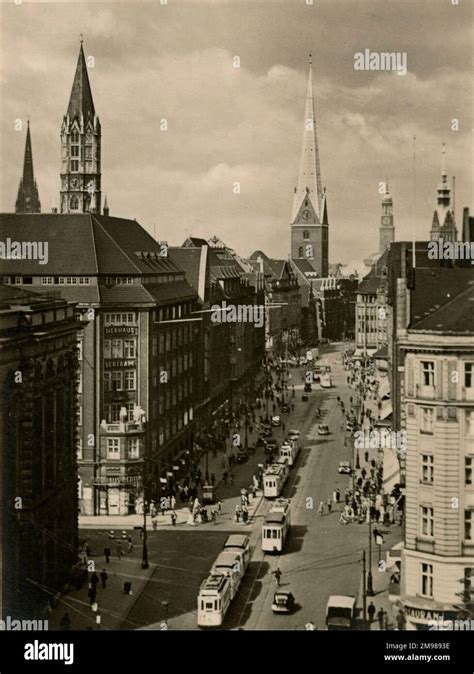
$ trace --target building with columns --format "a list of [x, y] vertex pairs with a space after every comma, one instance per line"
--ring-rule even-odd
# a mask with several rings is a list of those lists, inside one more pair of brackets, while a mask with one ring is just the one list
[[329, 228], [326, 194], [322, 184], [314, 102], [312, 78], [312, 60], [310, 55], [301, 159], [297, 186], [294, 189], [293, 206], [291, 224], [291, 259], [307, 259], [313, 268], [320, 277], [328, 277], [328, 250]]

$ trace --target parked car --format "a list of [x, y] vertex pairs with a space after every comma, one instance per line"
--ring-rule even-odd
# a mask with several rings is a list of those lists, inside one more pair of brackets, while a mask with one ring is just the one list
[[306, 402], [309, 399], [307, 394], [305, 393], [303, 393], [301, 399], [301, 400]]
[[[290, 429], [288, 433], [289, 438], [291, 439], [298, 439], [301, 433], [302, 432], [297, 429]], [[294, 435], [294, 438], [293, 437]]]
[[307, 392], [311, 392], [312, 390], [311, 384], [307, 382], [307, 383], [304, 384], [304, 391]]
[[351, 474], [352, 470], [350, 463], [351, 462], [345, 461], [340, 461], [338, 467], [338, 473], [343, 474]]
[[289, 406], [287, 404], [283, 404], [282, 407], [282, 412], [284, 413], [288, 413], [289, 411]]
[[265, 443], [265, 452], [268, 453], [274, 453], [277, 447], [277, 442], [275, 438], [271, 437], [267, 439]]
[[279, 591], [274, 594], [272, 605], [272, 611], [275, 613], [291, 613], [294, 607], [295, 601], [294, 595], [288, 591]]
[[274, 426], [280, 426], [281, 424], [281, 417], [278, 415], [276, 415], [272, 417], [271, 421], [271, 425]]
[[328, 425], [324, 424], [319, 424], [318, 429], [318, 431], [317, 431], [319, 435], [326, 435], [330, 434], [329, 428]]

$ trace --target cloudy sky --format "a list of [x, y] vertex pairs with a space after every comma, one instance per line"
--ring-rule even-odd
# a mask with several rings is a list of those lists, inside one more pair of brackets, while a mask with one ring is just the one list
[[[411, 239], [413, 216], [413, 136], [417, 137], [417, 239], [428, 237], [440, 174], [442, 141], [446, 142], [448, 175], [456, 175], [456, 211], [459, 225], [462, 206], [472, 207], [472, 143], [471, 2], [463, 0], [390, 0], [189, 0], [87, 2], [15, 2], [1, 4], [1, 129], [0, 210], [13, 211], [22, 165], [26, 130], [14, 131], [15, 120], [30, 117], [35, 170], [44, 213], [59, 201], [59, 131], [68, 101], [82, 32], [86, 56], [94, 56], [96, 66], [89, 71], [95, 106], [102, 123], [102, 183], [113, 215], [135, 218], [158, 238], [180, 245], [187, 234], [207, 237], [216, 234], [245, 256], [257, 247], [278, 258], [289, 255], [289, 221], [300, 158], [308, 53], [312, 50], [316, 108], [323, 183], [327, 189], [330, 224], [330, 260], [348, 262], [377, 250], [380, 213], [379, 182], [388, 177], [393, 197], [397, 239]], [[407, 53], [408, 73], [354, 71], [354, 53], [364, 50]], [[168, 131], [159, 130], [162, 119], [167, 119]], [[452, 119], [459, 119], [459, 130], [452, 130]], [[234, 194], [233, 183], [240, 182], [240, 194]], [[241, 68], [233, 67], [238, 55]]]

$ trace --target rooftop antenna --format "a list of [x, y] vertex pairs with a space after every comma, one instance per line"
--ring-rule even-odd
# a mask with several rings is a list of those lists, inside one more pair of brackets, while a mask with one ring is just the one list
[[417, 197], [416, 184], [416, 135], [413, 138], [413, 229], [412, 234], [413, 238], [412, 251], [412, 267], [414, 271], [416, 264], [416, 249], [415, 251], [416, 243], [416, 201]]

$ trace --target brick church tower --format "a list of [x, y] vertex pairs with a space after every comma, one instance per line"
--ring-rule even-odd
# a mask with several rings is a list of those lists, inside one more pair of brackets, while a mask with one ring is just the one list
[[15, 208], [15, 213], [41, 213], [41, 208], [37, 185], [34, 176], [32, 149], [30, 130], [30, 124], [28, 120], [25, 148], [23, 174], [19, 185]]

